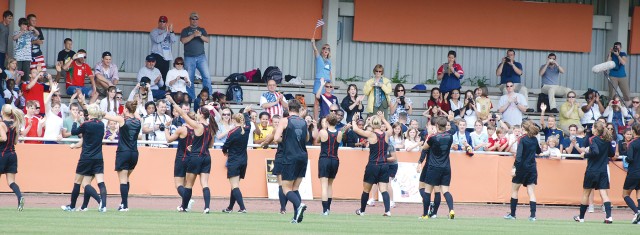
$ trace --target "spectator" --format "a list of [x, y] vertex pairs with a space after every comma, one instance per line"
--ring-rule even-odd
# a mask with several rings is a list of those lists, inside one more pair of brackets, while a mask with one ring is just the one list
[[440, 88], [441, 93], [449, 95], [448, 93], [456, 89], [460, 91], [461, 87], [460, 80], [464, 79], [463, 78], [464, 72], [461, 65], [456, 62], [456, 51], [450, 50], [447, 55], [448, 61], [439, 67], [437, 71], [437, 78], [440, 82]]
[[[347, 91], [347, 96], [342, 100], [341, 105], [342, 109], [346, 112], [347, 116], [346, 121], [347, 123], [351, 123], [354, 113], [363, 113], [363, 106], [362, 102], [364, 99], [364, 95], [358, 95], [358, 87], [354, 84], [349, 84]], [[360, 119], [360, 117], [355, 117], [356, 119]]]
[[[57, 142], [52, 140], [58, 140], [62, 138], [63, 130], [63, 120], [58, 114], [60, 111], [60, 102], [52, 103], [52, 98], [55, 93], [59, 89], [56, 83], [52, 83], [51, 89], [51, 93], [47, 94], [47, 98], [45, 101], [45, 105], [47, 112], [45, 117], [39, 120], [38, 135], [48, 140], [44, 141], [44, 144], [57, 144]], [[44, 135], [40, 134], [44, 128]]]
[[22, 78], [24, 75], [22, 71], [18, 70], [17, 69], [17, 60], [13, 58], [10, 58], [7, 63], [7, 68], [3, 71], [6, 75], [6, 80], [13, 79], [16, 84], [21, 84], [22, 80]]
[[447, 116], [449, 111], [451, 110], [449, 103], [448, 105], [447, 97], [442, 97], [442, 93], [441, 93], [439, 88], [433, 87], [435, 88], [432, 88], [430, 97], [427, 103], [429, 113], [431, 117], [440, 116]]
[[177, 57], [173, 64], [174, 68], [168, 71], [166, 75], [166, 83], [169, 87], [172, 95], [174, 95], [178, 92], [182, 92], [183, 94], [187, 94], [187, 87], [190, 87], [191, 85], [188, 72], [184, 68], [184, 61], [182, 57]]
[[[63, 66], [62, 69], [66, 71], [66, 91], [67, 95], [71, 95], [76, 92], [77, 89], [80, 89], [82, 93], [86, 96], [91, 96], [91, 104], [97, 99], [95, 78], [91, 68], [88, 64], [85, 63], [87, 53], [84, 49], [80, 49], [77, 53], [73, 55], [72, 60], [67, 61]], [[85, 78], [89, 76], [91, 87], [85, 87]], [[67, 72], [72, 71], [71, 73]]]
[[[521, 63], [515, 61], [515, 50], [508, 48], [506, 57], [503, 57], [496, 71], [496, 75], [500, 77], [500, 88], [502, 91], [503, 95], [509, 93], [508, 89], [505, 89], [505, 86], [510, 82], [515, 86], [513, 91], [519, 91], [525, 98], [528, 97], [527, 89], [521, 82], [521, 77], [523, 73], [522, 67]], [[526, 100], [522, 103], [526, 104], [527, 102]], [[524, 106], [528, 108], [528, 105]]]
[[[333, 81], [332, 76], [332, 65], [330, 59], [330, 45], [325, 43], [322, 47], [322, 51], [319, 53], [315, 44], [315, 39], [311, 39], [315, 60], [315, 75], [313, 91], [316, 98], [314, 102], [314, 117], [318, 117], [318, 113], [320, 109], [322, 101], [318, 98], [319, 94], [325, 94], [325, 89], [323, 88], [322, 81], [331, 83]], [[323, 89], [320, 92], [319, 89]], [[320, 115], [321, 117], [320, 119], [324, 116]]]
[[137, 75], [137, 81], [140, 82], [142, 78], [147, 77], [150, 79], [150, 88], [154, 99], [161, 99], [166, 96], [166, 92], [159, 89], [165, 84], [162, 80], [162, 76], [160, 72], [155, 66], [155, 57], [151, 55], [148, 55], [145, 60], [145, 65], [139, 71]]
[[106, 90], [110, 87], [117, 85], [119, 81], [119, 75], [118, 68], [112, 61], [112, 56], [110, 52], [106, 51], [102, 53], [102, 60], [94, 67], [95, 73], [95, 80], [97, 87]]
[[639, 118], [635, 115], [640, 115], [640, 97], [635, 97], [632, 99], [632, 103], [630, 107], [629, 105], [629, 110], [631, 113], [632, 117], [637, 118]]
[[405, 134], [408, 129], [407, 124], [407, 120], [408, 118], [407, 113], [400, 113], [398, 116], [397, 124], [398, 122], [402, 128], [402, 133]]
[[458, 131], [453, 134], [453, 142], [451, 146], [452, 151], [453, 150], [463, 150], [472, 143], [469, 133], [465, 132], [465, 130], [467, 126], [466, 121], [463, 119], [458, 119], [456, 124], [458, 128]]
[[269, 122], [270, 118], [270, 114], [266, 112], [262, 112], [259, 116], [260, 122], [257, 127], [258, 130], [259, 128], [259, 135], [258, 133], [254, 133], [254, 140], [253, 144], [262, 144], [265, 140], [267, 136], [273, 133], [274, 129], [274, 128]]
[[[177, 128], [185, 125], [186, 123], [186, 121], [180, 115], [176, 115], [176, 113], [178, 113], [176, 109], [172, 110], [173, 117], [174, 117], [171, 124]], [[182, 112], [189, 113], [190, 111], [190, 107], [188, 103], [180, 103], [180, 108], [184, 111]]]
[[400, 149], [404, 150], [405, 149], [404, 140], [404, 136], [402, 130], [401, 124], [400, 123], [396, 123], [394, 125], [393, 123], [392, 136], [389, 137], [389, 144], [393, 146], [396, 149], [400, 150]]
[[[33, 100], [29, 100], [26, 104], [25, 126], [21, 130], [21, 136], [30, 137], [39, 137], [42, 132], [38, 130], [39, 123], [41, 118], [38, 116], [41, 105], [37, 101]], [[26, 144], [39, 144], [42, 142], [40, 141], [27, 140], [23, 142]]]
[[510, 82], [506, 82], [506, 87], [507, 93], [500, 98], [499, 103], [499, 112], [502, 113], [503, 119], [506, 122], [512, 125], [520, 125], [522, 122], [523, 114], [528, 108], [526, 97], [520, 94], [514, 92], [515, 88], [515, 83], [508, 81]]
[[420, 140], [420, 137], [416, 128], [410, 128], [406, 133], [407, 136], [404, 143], [404, 150], [408, 152], [417, 152], [421, 151], [422, 144]]
[[497, 150], [499, 146], [499, 139], [496, 133], [496, 126], [491, 124], [490, 124], [485, 128], [487, 128], [487, 132], [488, 142], [487, 146], [485, 149], [485, 151], [497, 151]]
[[502, 128], [496, 128], [497, 142], [498, 147], [494, 151], [503, 152], [509, 151], [510, 147], [510, 143], [508, 138], [507, 135], [507, 130]]
[[515, 125], [513, 125], [511, 129], [511, 133], [507, 135], [507, 137], [509, 141], [509, 149], [504, 151], [508, 151], [514, 153], [517, 151], [517, 147], [519, 138], [522, 136], [522, 129], [521, 125], [517, 124]]
[[619, 96], [614, 95], [612, 100], [610, 100], [609, 104], [605, 110], [602, 116], [607, 117], [607, 123], [612, 123], [614, 127], [614, 136], [622, 134], [625, 129], [627, 129], [626, 124], [627, 119], [632, 118], [628, 110], [625, 106], [621, 101]]
[[[613, 61], [616, 66], [608, 71], [611, 83], [609, 83], [609, 93], [611, 96], [615, 93], [615, 89], [620, 88], [625, 102], [630, 101], [629, 90], [629, 81], [626, 74], [625, 67], [627, 63], [627, 54], [624, 52], [622, 52], [621, 43], [619, 42], [615, 42], [613, 47], [611, 48], [606, 61]], [[628, 105], [627, 103], [624, 105]]]
[[143, 117], [147, 115], [146, 110], [147, 103], [149, 102], [153, 103], [153, 97], [147, 94], [150, 86], [150, 84], [145, 84], [145, 86], [141, 86], [138, 82], [131, 92], [127, 100], [132, 101], [137, 100], [137, 104], [146, 104], [143, 106], [144, 105], [139, 105], [137, 107], [137, 111], [139, 115], [139, 116]]
[[277, 87], [275, 80], [270, 79], [267, 83], [267, 87], [268, 91], [262, 94], [260, 98], [260, 105], [264, 110], [270, 114], [270, 116], [278, 115], [282, 116], [283, 112], [283, 109], [288, 109], [288, 102], [284, 96], [279, 92], [276, 91]]
[[45, 39], [41, 29], [37, 27], [37, 18], [35, 14], [28, 14], [27, 19], [30, 27], [34, 28], [37, 32], [37, 39], [32, 40], [31, 45], [31, 53], [32, 59], [30, 65], [30, 69], [35, 69], [38, 65], [42, 66], [44, 72], [46, 69], [45, 58], [41, 49], [41, 45], [44, 44]]
[[587, 137], [591, 137], [591, 129], [596, 120], [601, 117], [602, 114], [605, 110], [604, 106], [601, 102], [600, 98], [600, 94], [595, 90], [589, 89], [584, 95], [587, 103], [582, 105], [581, 109], [584, 113], [581, 119], [581, 123], [585, 130]]
[[24, 18], [20, 18], [18, 22], [19, 30], [14, 32], [12, 38], [14, 41], [14, 55], [18, 63], [18, 70], [22, 71], [24, 75], [25, 74], [29, 74], [31, 61], [32, 61], [32, 55], [31, 51], [32, 47], [32, 41], [37, 40], [40, 32], [33, 27], [29, 25], [28, 19]]
[[335, 127], [337, 131], [341, 131], [342, 128], [346, 126], [345, 125], [342, 121], [344, 118], [344, 111], [340, 110], [340, 107], [337, 107], [337, 105], [336, 105], [336, 109], [339, 109], [336, 112], [336, 117], [338, 122]]
[[[195, 70], [197, 69], [201, 74], [203, 87], [210, 91], [212, 90], [208, 62], [205, 54], [204, 43], [209, 43], [209, 38], [205, 29], [198, 26], [199, 16], [195, 11], [190, 14], [190, 25], [181, 31], [180, 39], [184, 46], [184, 59], [186, 70], [188, 71], [188, 75], [191, 84], [194, 84], [195, 76]], [[192, 86], [187, 88], [190, 99], [195, 99], [195, 87]]]
[[[60, 104], [60, 108], [59, 112], [53, 113], [56, 115], [62, 118], [66, 117], [69, 113], [70, 111], [69, 106], [63, 103], [59, 92], [59, 89], [55, 90], [57, 91], [51, 92], [53, 93], [52, 98], [52, 103], [58, 103]], [[77, 93], [70, 97], [70, 102], [73, 102], [75, 98], [76, 100], [77, 94]], [[49, 108], [49, 106], [45, 107], [48, 108]], [[56, 85], [58, 84], [56, 81]]]
[[305, 144], [309, 146], [314, 145], [318, 136], [318, 126], [317, 121], [312, 118], [311, 115], [306, 115], [305, 118], [305, 120], [307, 124], [308, 130], [307, 128], [308, 134], [307, 132], [308, 139], [307, 143]]
[[[153, 116], [156, 112], [156, 105], [154, 101], [150, 101], [144, 104], [144, 111], [140, 113], [140, 117], [141, 115], [143, 119], [143, 123], [147, 121], [147, 118], [151, 118], [155, 117]], [[149, 140], [149, 138], [146, 138], [146, 140]], [[151, 123], [151, 119], [149, 122]]]
[[493, 108], [492, 103], [489, 97], [488, 96], [488, 91], [487, 87], [479, 87], [474, 90], [474, 93], [476, 102], [476, 114], [477, 118], [478, 118], [484, 122], [488, 122], [486, 121], [491, 118], [490, 114], [490, 110]]
[[[118, 123], [113, 121], [108, 121], [104, 137], [103, 139], [111, 141], [117, 141], [119, 138], [119, 132]], [[108, 143], [105, 145], [117, 145], [117, 143]]]
[[14, 88], [15, 88], [15, 80], [13, 79], [8, 79], [6, 82], [6, 88], [3, 92], [4, 96], [3, 95], [6, 104], [10, 104], [13, 107], [17, 108], [21, 110], [24, 108], [24, 105], [20, 105], [20, 98], [18, 94]]
[[58, 72], [56, 76], [56, 81], [59, 82], [62, 77], [66, 77], [66, 73], [67, 71], [61, 69], [68, 61], [73, 60], [73, 56], [77, 53], [76, 52], [72, 50], [73, 44], [73, 42], [71, 38], [65, 38], [64, 41], [64, 49], [60, 51], [59, 52], [57, 57], [56, 68], [57, 72]]
[[560, 145], [563, 151], [563, 153], [570, 154], [580, 154], [584, 152], [585, 150], [585, 138], [578, 136], [578, 125], [574, 124], [570, 124], [569, 129], [568, 127], [569, 133], [569, 138], [564, 138]]
[[560, 106], [559, 121], [559, 127], [564, 131], [568, 131], [569, 126], [573, 124], [577, 125], [577, 126], [581, 125], [580, 119], [584, 116], [584, 113], [576, 99], [578, 97], [574, 91], [570, 91], [567, 95], [567, 101]]
[[[346, 131], [344, 138], [344, 144], [342, 144], [346, 147], [363, 147], [360, 141], [360, 138], [364, 138], [354, 132], [353, 129], [350, 129]], [[357, 119], [356, 124], [359, 128], [363, 129], [365, 124], [364, 120], [360, 119]]]
[[540, 106], [541, 110], [542, 110], [540, 118], [540, 122], [542, 127], [541, 131], [544, 133], [545, 139], [548, 143], [549, 137], [554, 136], [559, 139], [558, 140], [558, 144], [557, 142], [556, 145], [563, 142], [564, 137], [564, 133], [563, 130], [559, 129], [556, 124], [556, 121], [555, 116], [551, 116], [551, 115], [547, 117], [547, 122], [545, 122], [545, 111], [547, 107], [543, 102]]
[[629, 144], [634, 138], [633, 132], [631, 128], [628, 128], [624, 130], [623, 135], [623, 139], [618, 141], [618, 143], [616, 146], [616, 158], [620, 157], [621, 156], [629, 156], [627, 152], [628, 146]]
[[607, 131], [608, 131], [612, 134], [613, 138], [613, 139], [611, 142], [612, 147], [613, 147], [618, 143], [616, 142], [623, 139], [623, 136], [617, 133], [617, 131], [613, 123], [607, 123], [606, 126]]
[[205, 105], [212, 101], [211, 97], [209, 95], [209, 90], [205, 88], [203, 88], [200, 92], [198, 96], [194, 101], [194, 110], [199, 110], [200, 107]]
[[467, 124], [465, 131], [468, 132], [473, 132], [476, 121], [478, 120], [477, 115], [476, 109], [477, 105], [475, 104], [473, 92], [471, 90], [467, 90], [465, 93], [464, 103], [465, 103], [463, 107], [462, 106], [461, 116], [465, 121]]
[[572, 89], [566, 87], [560, 86], [559, 79], [559, 74], [564, 73], [564, 69], [558, 64], [555, 53], [550, 53], [547, 58], [547, 62], [540, 67], [539, 73], [542, 78], [542, 93], [549, 95], [550, 113], [558, 113], [556, 102], [556, 97], [563, 97], [567, 95]]
[[[155, 67], [160, 71], [162, 76], [164, 80], [163, 84], [168, 84], [168, 74], [170, 62], [173, 58], [172, 51], [172, 44], [178, 41], [178, 37], [174, 33], [173, 28], [173, 24], [169, 24], [167, 16], [160, 16], [158, 22], [158, 27], [154, 28], [150, 33], [151, 47], [151, 55], [155, 57], [156, 61]], [[189, 78], [189, 75], [183, 77]], [[182, 68], [185, 66], [181, 66]], [[175, 61], [174, 66], [175, 68]]]
[[3, 12], [3, 19], [1, 23], [0, 24], [0, 68], [5, 71], [5, 58], [7, 58], [7, 56], [9, 41], [8, 42], [10, 32], [9, 29], [9, 25], [12, 23], [13, 19], [13, 14], [11, 11], [7, 10]]
[[78, 127], [81, 123], [82, 125], [82, 121], [79, 111], [80, 113], [80, 106], [76, 103], [70, 103], [70, 114], [69, 116], [64, 118], [63, 122], [63, 126], [62, 137], [65, 138], [77, 139], [80, 138], [76, 135], [72, 135], [71, 133], [72, 127], [75, 122]]
[[406, 92], [405, 87], [401, 84], [397, 84], [394, 90], [394, 95], [389, 103], [390, 107], [390, 111], [392, 115], [390, 119], [392, 121], [389, 123], [394, 123], [398, 121], [398, 114], [403, 113], [410, 115], [412, 114], [413, 108], [411, 99], [409, 97], [405, 97]]
[[[46, 108], [44, 104], [44, 92], [49, 90], [49, 86], [44, 83], [45, 75], [40, 69], [32, 69], [30, 75], [30, 80], [26, 81], [22, 84], [21, 89], [23, 91], [25, 99], [28, 101], [31, 100], [37, 101], [39, 105], [38, 107], [44, 107], [40, 110], [38, 110], [40, 115], [44, 115], [46, 111]], [[46, 74], [47, 78], [46, 78], [50, 83], [51, 79], [51, 75]]]
[[387, 78], [383, 77], [384, 71], [382, 64], [378, 64], [373, 68], [374, 76], [365, 83], [364, 90], [365, 95], [368, 97], [368, 102], [366, 111], [372, 114], [376, 114], [378, 110], [384, 112], [385, 119], [389, 118], [388, 117], [389, 100], [389, 95], [392, 91], [391, 85], [391, 81]]
[[[321, 89], [317, 89], [315, 94], [316, 98], [320, 102], [319, 107], [320, 110], [319, 115], [319, 119], [321, 119], [328, 115], [330, 111], [335, 111], [339, 110], [338, 103], [339, 105], [338, 98], [332, 94], [334, 87], [331, 81], [327, 81], [321, 80], [321, 87], [324, 87], [325, 92], [321, 95]], [[332, 105], [336, 105], [335, 109], [331, 110]]]
[[485, 149], [489, 147], [489, 142], [488, 137], [489, 139], [487, 132], [483, 131], [484, 126], [482, 122], [482, 121], [479, 120], [474, 123], [474, 131], [469, 134], [469, 136], [471, 140], [471, 144], [474, 149], [474, 151], [485, 151]]
[[[166, 136], [164, 132], [165, 128], [169, 128], [171, 123], [172, 119], [167, 113], [167, 102], [163, 99], [161, 99], [156, 102], [157, 111], [152, 113], [149, 113], [148, 118], [145, 119], [142, 126], [142, 133], [148, 134], [148, 140], [159, 141], [166, 141]], [[168, 147], [163, 144], [151, 145], [157, 147]]]
[[[234, 128], [233, 124], [231, 121], [231, 117], [233, 113], [230, 109], [226, 108], [225, 108], [221, 110], [220, 115], [216, 115], [216, 117], [220, 116], [220, 118], [216, 118], [216, 122], [217, 122], [219, 128], [216, 134], [214, 139], [214, 143], [224, 143], [226, 140], [228, 136], [228, 132]], [[214, 148], [218, 149], [222, 147], [220, 146], [214, 146]]]
[[461, 112], [463, 109], [463, 104], [460, 100], [460, 90], [458, 89], [453, 89], [450, 94], [449, 105], [450, 103], [451, 112], [452, 112], [455, 119], [457, 119], [461, 118]]
[[543, 158], [557, 159], [561, 159], [561, 151], [558, 147], [558, 143], [559, 141], [557, 137], [556, 136], [553, 136], [549, 137], [546, 143], [547, 147], [548, 148], [538, 155], [539, 156]]
[[107, 97], [100, 102], [100, 109], [105, 113], [110, 115], [117, 116], [118, 110], [119, 104], [120, 106], [120, 101], [116, 100], [116, 87], [114, 86], [110, 86], [107, 90]]

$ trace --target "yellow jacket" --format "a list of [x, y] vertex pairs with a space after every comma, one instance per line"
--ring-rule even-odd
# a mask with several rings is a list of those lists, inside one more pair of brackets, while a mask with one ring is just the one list
[[[373, 112], [374, 104], [375, 94], [374, 90], [375, 78], [371, 78], [365, 83], [364, 88], [364, 94], [368, 96], [366, 112], [371, 113]], [[388, 78], [384, 77], [382, 77], [382, 83], [380, 86], [381, 90], [382, 89], [386, 96], [387, 102], [391, 101], [390, 100], [390, 94], [391, 94], [393, 90], [392, 89], [391, 82]]]

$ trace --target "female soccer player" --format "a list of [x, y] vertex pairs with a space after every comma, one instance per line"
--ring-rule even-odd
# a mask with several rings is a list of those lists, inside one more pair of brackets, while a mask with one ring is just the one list
[[606, 216], [603, 223], [610, 224], [614, 221], [611, 216], [611, 203], [608, 196], [609, 182], [609, 178], [607, 170], [607, 166], [609, 158], [613, 157], [615, 152], [611, 145], [612, 138], [612, 133], [605, 129], [606, 124], [599, 122], [595, 122], [592, 128], [593, 135], [589, 141], [589, 147], [580, 155], [584, 158], [587, 158], [588, 161], [583, 183], [583, 195], [580, 207], [580, 216], [574, 216], [574, 220], [578, 222], [584, 222], [584, 217], [586, 210], [587, 212], [589, 195], [594, 189], [599, 190], [604, 203]]
[[530, 221], [536, 221], [536, 206], [535, 187], [537, 183], [537, 170], [535, 158], [537, 154], [542, 153], [536, 137], [540, 130], [538, 128], [532, 121], [525, 121], [522, 126], [526, 133], [526, 135], [521, 137], [518, 141], [517, 151], [515, 161], [512, 170], [512, 186], [510, 204], [511, 212], [503, 217], [506, 219], [516, 219], [516, 209], [518, 201], [518, 191], [523, 184], [527, 189], [530, 201]]
[[[428, 170], [428, 165], [426, 161], [427, 157], [429, 154], [429, 149], [421, 149], [421, 155], [418, 162], [417, 171], [420, 175], [419, 182], [419, 192], [422, 198], [423, 206], [423, 211], [421, 219], [436, 218], [438, 209], [441, 201], [441, 193], [440, 187], [434, 187], [434, 202], [428, 202], [431, 200], [426, 200], [426, 174]], [[424, 144], [424, 143], [438, 132], [436, 127], [435, 118], [432, 118], [428, 124], [427, 129], [427, 133], [432, 133], [425, 137], [425, 142], [421, 144], [421, 148]]]
[[[283, 191], [282, 184], [282, 162], [283, 146], [282, 142], [278, 143], [273, 163], [272, 174], [276, 176], [279, 187], [278, 194], [280, 205], [280, 214], [286, 214], [286, 205], [288, 201], [286, 196]], [[261, 148], [267, 148], [268, 145], [273, 142], [275, 133], [271, 133], [273, 134], [267, 136], [261, 144]], [[275, 129], [278, 127], [280, 118], [277, 114], [272, 117], [272, 123]], [[287, 110], [284, 110], [282, 118], [288, 118], [289, 114]]]
[[[191, 146], [194, 134], [192, 127], [187, 124], [178, 127], [174, 133], [170, 135], [170, 128], [165, 128], [165, 133], [167, 144], [177, 140], [178, 142], [176, 153], [176, 157], [174, 165], [174, 183], [180, 197], [184, 197], [185, 188], [184, 188], [186, 172], [187, 168], [187, 163], [189, 159], [190, 152], [186, 146]], [[196, 202], [192, 199], [190, 199], [186, 209], [184, 208], [185, 211], [190, 211], [194, 202]], [[191, 112], [188, 114], [191, 119], [195, 119], [195, 113]], [[178, 211], [182, 210], [182, 206], [178, 206]]]
[[[338, 171], [339, 166], [338, 149], [341, 142], [344, 131], [337, 131], [335, 126], [339, 122], [335, 113], [330, 113], [324, 120], [322, 124], [323, 128], [319, 133], [319, 139], [321, 143], [321, 148], [318, 163], [318, 177], [320, 178], [322, 189], [322, 199], [323, 215], [329, 215], [332, 198], [332, 185]], [[348, 124], [341, 130], [346, 130], [350, 128], [350, 124]]]
[[636, 191], [636, 198], [640, 206], [640, 139], [639, 141], [640, 133], [640, 124], [635, 123], [632, 127], [634, 134], [634, 139], [628, 144], [627, 151], [627, 156], [626, 160], [629, 164], [626, 178], [623, 187], [623, 197], [626, 203], [629, 207], [634, 213], [634, 218], [632, 222], [633, 224], [637, 224], [640, 220], [640, 214], [638, 211], [637, 205], [635, 203], [630, 197], [631, 192], [634, 190]]
[[192, 195], [192, 188], [195, 182], [196, 177], [200, 176], [200, 182], [203, 189], [204, 207], [203, 213], [208, 214], [210, 210], [209, 206], [210, 202], [210, 190], [208, 186], [208, 180], [211, 167], [211, 158], [209, 150], [214, 144], [214, 136], [218, 129], [218, 127], [211, 112], [212, 106], [208, 105], [203, 106], [199, 109], [195, 120], [190, 118], [172, 98], [169, 93], [166, 98], [178, 112], [188, 125], [194, 128], [192, 142], [190, 146], [190, 154], [186, 172], [185, 189], [184, 195], [182, 199], [182, 204], [178, 211], [185, 212], [184, 208], [187, 208]]
[[[383, 216], [390, 216], [390, 199], [387, 190], [387, 185], [389, 181], [389, 167], [386, 162], [396, 160], [391, 157], [387, 158], [387, 148], [393, 146], [389, 146], [388, 138], [392, 133], [392, 126], [385, 120], [384, 115], [381, 111], [378, 111], [377, 115], [372, 117], [369, 124], [374, 129], [371, 131], [366, 131], [359, 128], [355, 120], [352, 122], [353, 132], [368, 139], [370, 149], [369, 160], [365, 170], [363, 185], [363, 192], [361, 198], [361, 207], [355, 213], [362, 216], [365, 215], [365, 212], [370, 191], [373, 184], [378, 184], [380, 190], [382, 195], [385, 209]], [[381, 130], [382, 124], [386, 126], [386, 133]]]
[[225, 213], [232, 213], [234, 204], [237, 202], [240, 209], [237, 213], [247, 213], [243, 200], [243, 197], [239, 187], [240, 180], [244, 179], [247, 167], [247, 147], [251, 128], [251, 122], [250, 118], [251, 106], [247, 106], [244, 110], [244, 113], [237, 113], [232, 116], [232, 122], [235, 127], [229, 131], [222, 149], [223, 154], [227, 157], [226, 168], [227, 166], [227, 175], [231, 188], [229, 206], [221, 211]]
[[428, 139], [423, 146], [423, 149], [429, 150], [429, 154], [426, 165], [427, 165], [424, 179], [425, 185], [425, 193], [423, 198], [427, 200], [425, 204], [430, 204], [431, 193], [434, 188], [440, 186], [442, 192], [449, 208], [449, 219], [454, 219], [455, 215], [452, 195], [450, 194], [449, 189], [451, 175], [450, 158], [449, 158], [451, 147], [453, 140], [452, 136], [445, 130], [448, 122], [445, 117], [436, 117], [435, 123], [437, 127], [438, 133]]
[[120, 183], [121, 203], [118, 211], [124, 212], [129, 210], [128, 207], [128, 194], [130, 187], [129, 179], [138, 162], [139, 153], [137, 147], [137, 142], [141, 127], [140, 116], [136, 117], [137, 101], [134, 100], [125, 102], [124, 117], [114, 115], [110, 114], [106, 114], [104, 118], [110, 121], [117, 123], [119, 127], [119, 134], [118, 145], [116, 153], [115, 169], [118, 173]]
[[0, 122], [0, 176], [6, 173], [7, 183], [17, 197], [18, 201], [18, 211], [23, 211], [25, 200], [21, 193], [19, 186], [15, 182], [15, 176], [17, 173], [17, 155], [15, 151], [15, 145], [18, 141], [18, 138], [20, 134], [20, 128], [24, 123], [24, 117], [22, 112], [8, 104], [2, 105], [2, 122]]

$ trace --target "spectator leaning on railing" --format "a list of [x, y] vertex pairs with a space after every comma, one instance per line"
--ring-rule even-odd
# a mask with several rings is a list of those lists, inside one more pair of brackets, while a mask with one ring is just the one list
[[569, 131], [569, 138], [564, 138], [564, 140], [560, 142], [560, 145], [564, 154], [580, 154], [584, 152], [586, 147], [585, 143], [585, 138], [578, 136], [578, 125], [574, 124], [571, 124], [568, 129]]
[[[41, 136], [46, 139], [61, 139], [63, 131], [63, 119], [57, 115], [59, 114], [60, 108], [61, 103], [57, 102], [52, 102], [52, 97], [59, 89], [58, 84], [52, 81], [51, 88], [51, 92], [47, 95], [47, 99], [45, 100], [45, 104], [47, 112], [44, 118], [39, 121], [38, 136]], [[55, 141], [48, 140], [43, 142], [46, 144], [57, 144], [57, 142]], [[44, 129], [44, 134], [39, 133]]]
[[[559, 129], [556, 124], [556, 120], [555, 116], [549, 115], [551, 116], [545, 117], [545, 111], [547, 107], [543, 102], [540, 106], [540, 107], [542, 111], [540, 117], [540, 122], [542, 129], [540, 130], [544, 133], [545, 139], [547, 142], [549, 137], [554, 136], [558, 139], [558, 143], [562, 143], [564, 138], [564, 134], [563, 130]], [[547, 118], [547, 120], [545, 123], [545, 118]]]

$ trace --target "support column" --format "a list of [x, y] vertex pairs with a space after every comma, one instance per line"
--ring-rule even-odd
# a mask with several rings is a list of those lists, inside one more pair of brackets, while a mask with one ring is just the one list
[[[12, 12], [14, 16], [13, 21], [9, 28], [10, 35], [19, 28], [18, 26], [18, 22], [19, 18], [26, 17], [26, 1], [28, 0], [9, 0], [9, 10], [12, 11]], [[9, 58], [13, 58], [14, 46], [13, 40], [9, 40], [9, 45], [7, 50], [7, 54]]]
[[336, 64], [337, 47], [338, 31], [339, 9], [339, 0], [323, 0], [323, 18], [325, 22], [322, 33], [322, 38], [320, 42], [324, 44], [329, 44], [331, 48], [331, 56], [330, 60], [333, 67], [332, 72], [332, 76], [335, 81], [335, 72]]
[[606, 4], [607, 15], [611, 16], [611, 30], [607, 31], [605, 48], [610, 49], [615, 42], [622, 42], [622, 51], [628, 51], [629, 47], [628, 41], [629, 33], [629, 29], [630, 19], [629, 15], [630, 9], [630, 5], [629, 0], [608, 0]]

